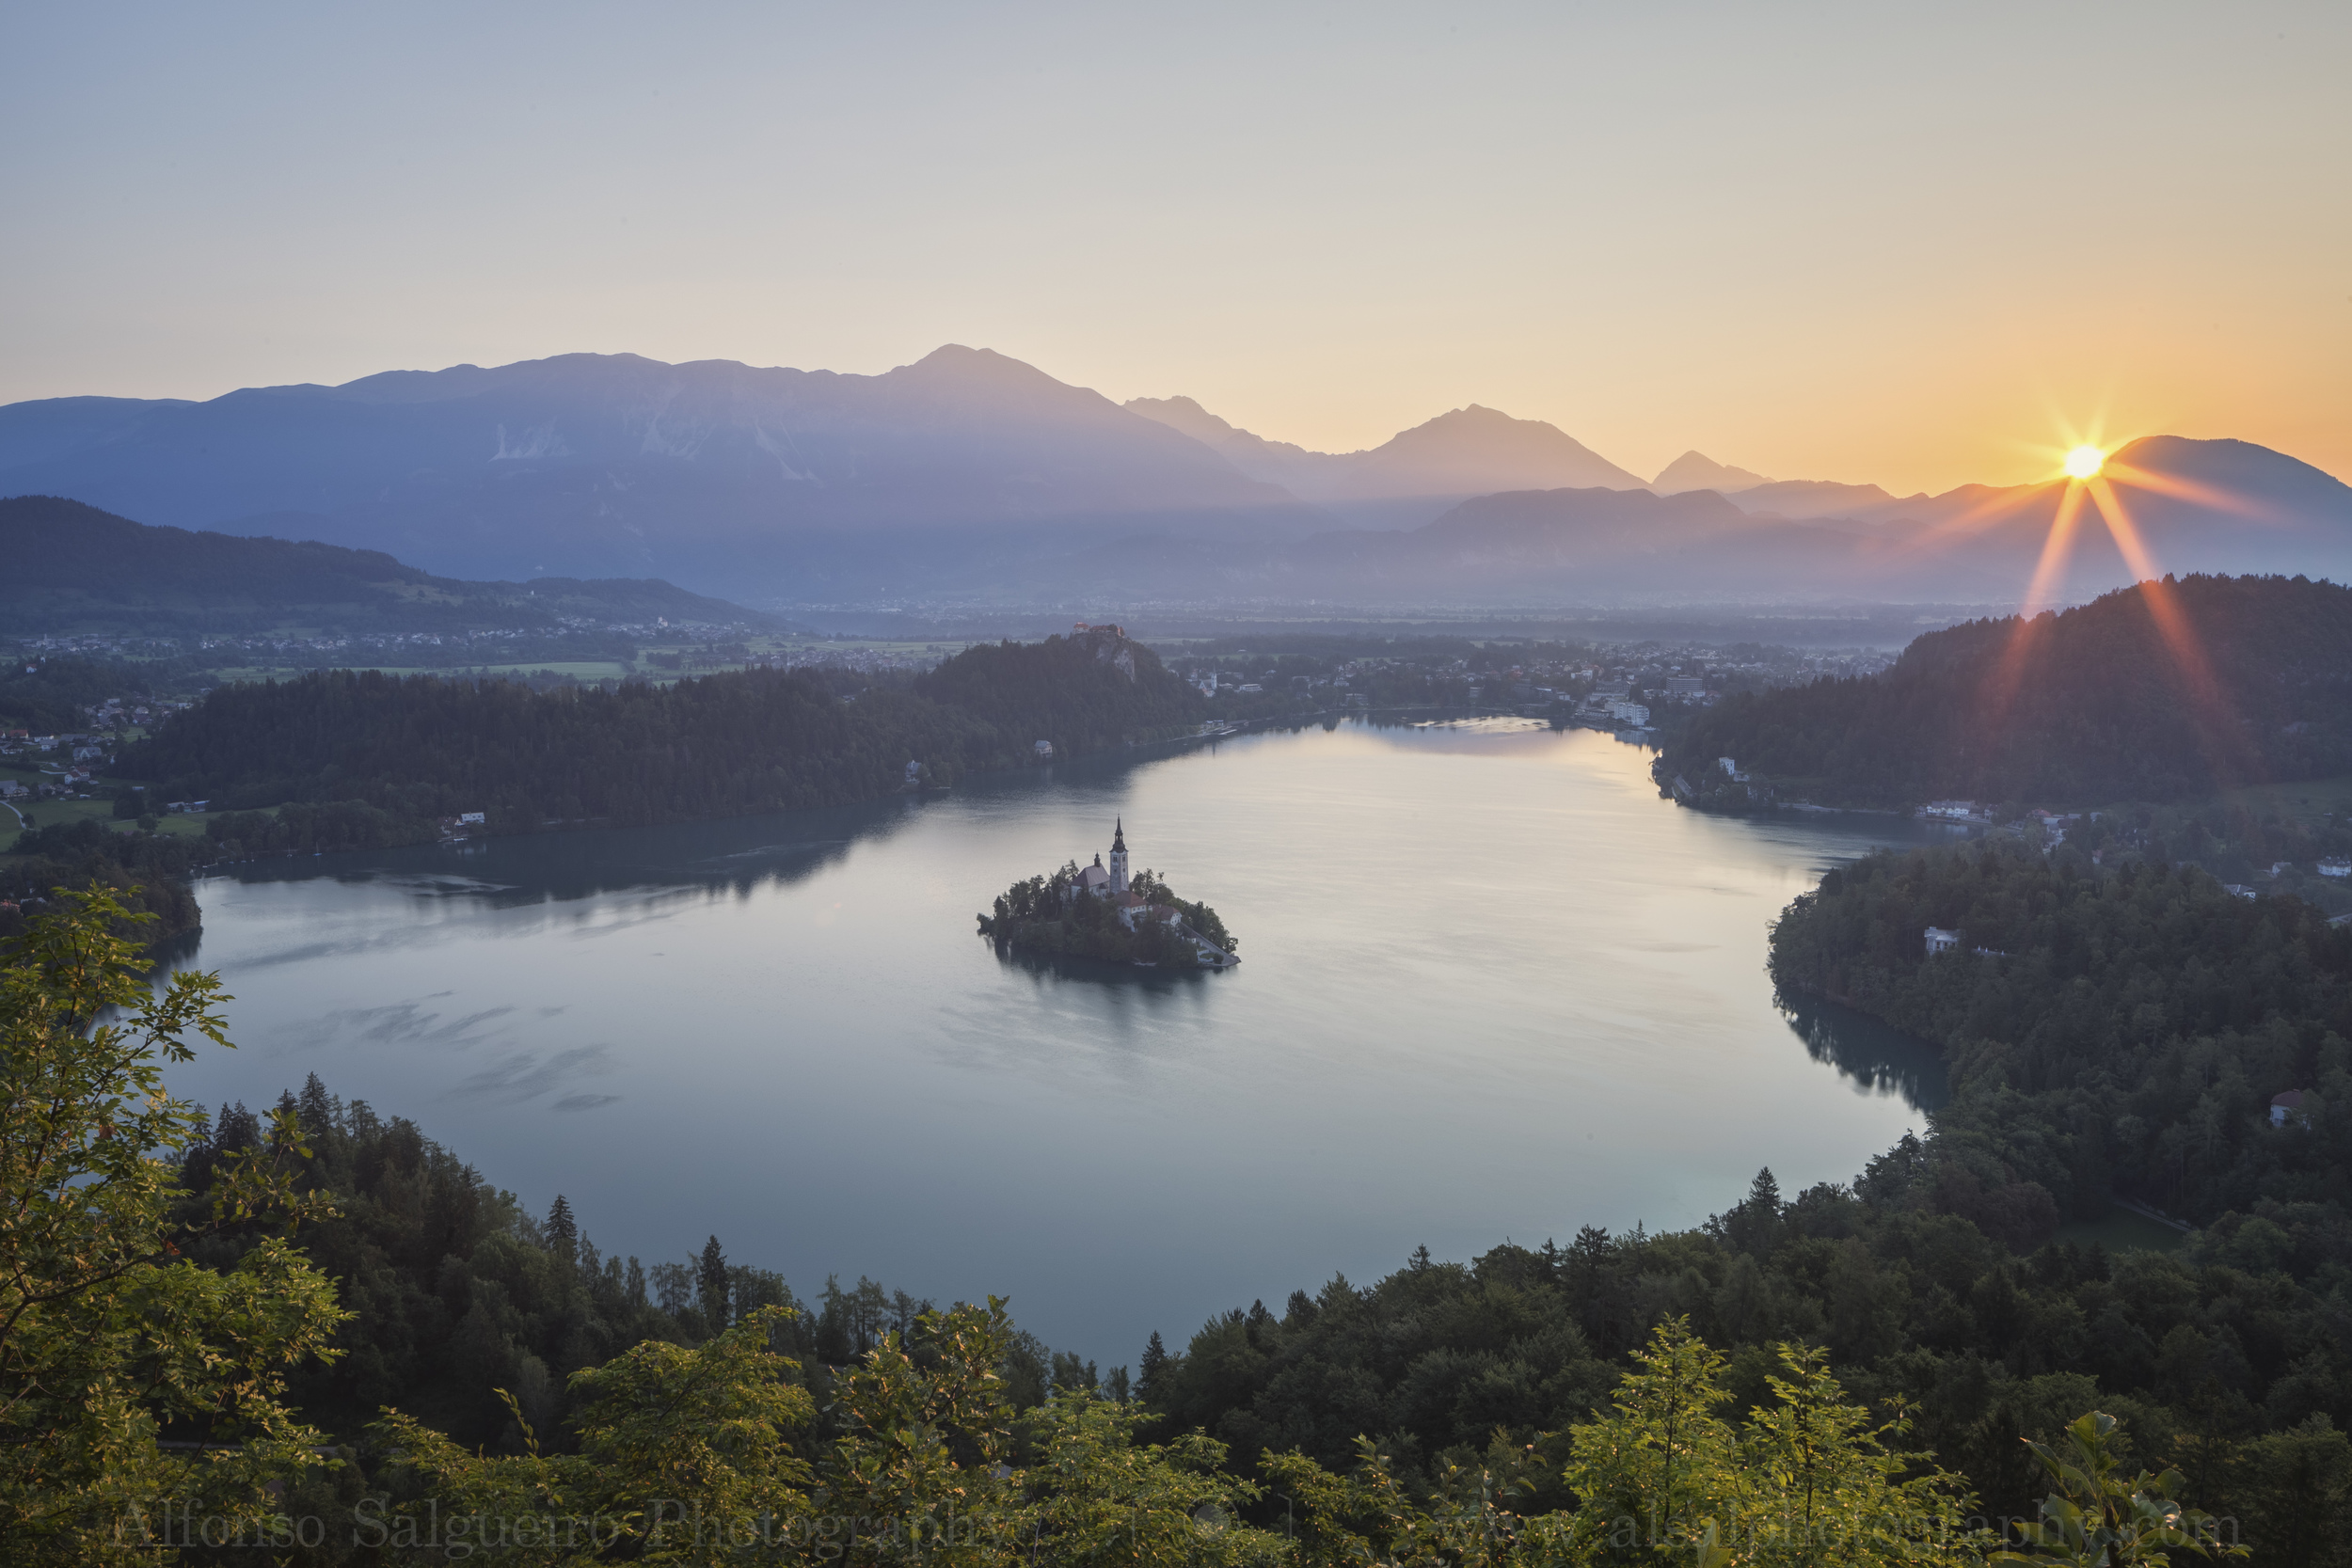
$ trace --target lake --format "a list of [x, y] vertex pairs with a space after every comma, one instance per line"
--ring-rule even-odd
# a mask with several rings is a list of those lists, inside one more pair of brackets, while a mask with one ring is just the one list
[[[314, 1071], [332, 1092], [409, 1118], [540, 1214], [560, 1191], [604, 1251], [682, 1260], [715, 1233], [733, 1260], [779, 1269], [804, 1300], [834, 1271], [942, 1300], [1008, 1294], [1020, 1324], [1104, 1365], [1131, 1364], [1154, 1328], [1177, 1348], [1210, 1313], [1399, 1268], [1416, 1245], [1465, 1261], [1501, 1241], [1568, 1240], [1580, 1226], [1685, 1227], [1734, 1203], [1766, 1164], [1787, 1192], [1853, 1176], [1937, 1101], [1939, 1069], [1916, 1045], [1846, 1014], [1783, 1015], [1764, 971], [1768, 923], [1829, 865], [1928, 830], [1888, 817], [1709, 818], [1659, 800], [1642, 750], [1603, 734], [1491, 721], [1249, 736], [1168, 756], [1089, 762], [971, 782], [947, 794], [837, 811], [262, 863], [202, 879], [203, 940], [187, 966], [222, 972], [235, 1041], [169, 1074], [178, 1093], [261, 1107]], [[1012, 880], [1105, 851], [1121, 817], [1133, 860], [1222, 914], [1245, 961], [1223, 974], [1068, 969], [1000, 958], [973, 920]]]

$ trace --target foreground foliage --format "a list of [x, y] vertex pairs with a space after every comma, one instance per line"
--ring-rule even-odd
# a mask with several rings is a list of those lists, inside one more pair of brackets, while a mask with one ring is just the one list
[[[188, 1037], [225, 1046], [216, 979], [183, 974], [153, 994], [142, 983], [137, 945], [114, 933], [133, 916], [103, 891], [59, 895], [60, 911], [8, 942], [0, 974], [0, 1561], [153, 1561], [148, 1542], [176, 1509], [244, 1523], [264, 1515], [271, 1485], [319, 1463], [316, 1434], [289, 1407], [285, 1378], [294, 1363], [332, 1354], [327, 1339], [340, 1319], [327, 1280], [282, 1234], [262, 1237], [229, 1273], [206, 1269], [183, 1256], [190, 1231], [170, 1220], [178, 1154], [193, 1142], [201, 1114], [165, 1094], [161, 1064], [192, 1058]], [[308, 1208], [258, 1160], [224, 1174], [223, 1217], [299, 1216]]]

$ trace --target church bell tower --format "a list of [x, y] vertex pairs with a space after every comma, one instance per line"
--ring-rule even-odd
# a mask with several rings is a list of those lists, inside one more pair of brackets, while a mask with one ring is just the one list
[[1123, 818], [1115, 826], [1115, 835], [1109, 857], [1110, 891], [1115, 895], [1126, 893], [1129, 889], [1128, 852], [1123, 840]]

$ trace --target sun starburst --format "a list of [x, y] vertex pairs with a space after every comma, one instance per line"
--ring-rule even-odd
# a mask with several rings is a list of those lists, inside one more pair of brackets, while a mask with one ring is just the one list
[[1989, 498], [1935, 531], [1947, 534], [2037, 514], [2046, 505], [2050, 521], [2012, 632], [1983, 692], [1982, 722], [1996, 730], [2025, 687], [2033, 654], [2052, 622], [2043, 611], [2056, 607], [2087, 503], [2132, 573], [2152, 625], [2178, 676], [2186, 711], [2220, 777], [2241, 774], [2246, 749], [2198, 635], [2121, 491], [2125, 486], [2252, 518], [2265, 518], [2263, 509], [2211, 487], [2112, 460], [2129, 442], [2108, 442], [2096, 425], [2085, 432], [2064, 432], [2064, 440], [2045, 450], [2053, 463], [2049, 481]]

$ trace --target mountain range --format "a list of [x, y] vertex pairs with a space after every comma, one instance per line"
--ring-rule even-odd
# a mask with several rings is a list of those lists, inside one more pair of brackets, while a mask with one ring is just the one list
[[1343, 454], [1315, 452], [1238, 430], [1188, 398], [1134, 399], [1121, 406], [1194, 437], [1253, 479], [1281, 487], [1342, 522], [1367, 529], [1398, 530], [1426, 524], [1473, 496], [1506, 490], [1569, 488], [1642, 489], [1645, 483], [1546, 422], [1521, 420], [1475, 404], [1447, 413], [1396, 436], [1377, 448]]
[[[995, 352], [951, 345], [879, 376], [580, 354], [500, 367], [385, 372], [342, 385], [246, 388], [203, 402], [74, 397], [0, 406], [0, 493], [67, 496], [142, 522], [380, 550], [451, 578], [654, 578], [752, 604], [1233, 600], [1464, 606], [2015, 599], [2033, 574], [2063, 485], [1982, 486], [1899, 498], [1876, 485], [1771, 478], [1688, 451], [1647, 483], [1550, 425], [1474, 404], [1446, 413], [1367, 451], [1331, 454], [1258, 436], [1183, 397], [1115, 402]], [[2352, 489], [2293, 458], [2247, 443], [2157, 436], [2114, 454], [2135, 525], [2163, 569], [2352, 577]], [[2047, 585], [2054, 595], [2080, 599], [2134, 578], [2135, 566], [2087, 510], [2072, 562]]]

